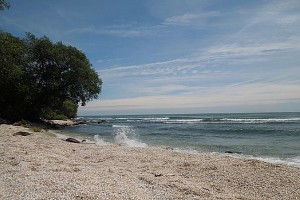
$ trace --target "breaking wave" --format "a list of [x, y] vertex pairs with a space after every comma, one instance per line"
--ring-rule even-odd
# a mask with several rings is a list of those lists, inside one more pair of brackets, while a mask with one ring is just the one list
[[199, 118], [169, 117], [156, 117], [158, 118], [153, 117], [143, 118], [133, 117], [129, 117], [127, 118], [116, 118], [116, 120], [118, 120], [126, 122], [143, 122], [154, 123], [175, 124], [187, 124], [208, 123], [213, 123], [211, 124], [218, 123], [232, 123], [247, 124], [251, 124], [272, 123], [298, 123], [300, 122], [300, 118]]
[[94, 135], [95, 144], [98, 145], [103, 146], [108, 144], [109, 143], [105, 142], [102, 138], [101, 139], [99, 135]]
[[137, 139], [137, 136], [134, 128], [130, 126], [118, 125], [114, 125], [112, 126], [114, 129], [114, 139], [115, 143], [116, 143], [123, 146], [134, 147], [147, 147], [147, 144], [142, 142]]

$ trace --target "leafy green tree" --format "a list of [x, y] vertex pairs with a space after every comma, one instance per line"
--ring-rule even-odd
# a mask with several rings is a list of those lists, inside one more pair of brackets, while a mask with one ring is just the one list
[[[28, 66], [28, 71], [35, 76], [33, 78], [35, 86], [36, 99], [35, 99], [34, 104], [38, 113], [41, 108], [50, 107], [51, 111], [59, 108], [63, 108], [63, 103], [66, 99], [77, 105], [79, 103], [85, 105], [87, 101], [97, 98], [99, 93], [101, 92], [101, 88], [102, 82], [97, 73], [92, 68], [92, 66], [86, 57], [85, 54], [74, 47], [65, 45], [60, 42], [55, 44], [52, 43], [47, 37], [37, 38], [33, 34], [28, 34], [26, 40], [25, 40], [29, 50], [29, 57], [31, 61], [31, 65]], [[64, 110], [60, 109], [57, 112]]]
[[26, 70], [24, 66], [27, 64], [26, 57], [26, 47], [22, 40], [7, 33], [0, 32], [0, 95], [0, 117], [2, 116], [7, 117], [11, 119], [16, 119], [20, 116], [24, 115], [24, 111], [23, 107], [26, 107], [25, 103], [29, 100], [27, 96], [29, 88], [27, 86], [26, 81], [27, 77], [25, 76]]
[[[49, 38], [45, 37], [37, 38], [32, 34], [28, 34], [24, 40], [17, 39], [18, 45], [23, 47], [22, 52], [18, 52], [17, 55], [21, 56], [20, 63], [15, 60], [11, 60], [4, 68], [15, 69], [11, 66], [17, 65], [21, 70], [21, 76], [18, 80], [24, 88], [16, 86], [16, 90], [22, 94], [19, 98], [22, 103], [21, 113], [18, 113], [18, 117], [26, 119], [55, 118], [75, 117], [77, 112], [78, 104], [85, 105], [87, 101], [97, 98], [101, 91], [102, 82], [83, 52], [71, 46], [67, 46], [61, 43], [52, 43]], [[6, 47], [0, 46], [4, 49], [2, 56], [4, 60], [13, 56], [13, 51], [18, 50], [13, 48], [14, 42], [8, 41]], [[8, 90], [7, 96], [1, 99], [5, 106], [9, 103], [8, 99], [14, 98], [20, 93], [12, 93]], [[5, 89], [9, 84], [1, 84], [0, 87]], [[0, 111], [0, 116], [7, 117], [2, 111]], [[4, 76], [4, 80], [15, 83], [9, 79]], [[12, 105], [8, 110], [13, 110], [16, 108]], [[12, 51], [10, 52], [4, 48], [8, 48]]]
[[4, 10], [5, 8], [9, 9], [10, 5], [9, 3], [4, 0], [0, 0], [0, 10]]
[[69, 100], [65, 100], [63, 103], [62, 110], [64, 115], [69, 118], [75, 118], [77, 114], [78, 104], [75, 104], [73, 101]]

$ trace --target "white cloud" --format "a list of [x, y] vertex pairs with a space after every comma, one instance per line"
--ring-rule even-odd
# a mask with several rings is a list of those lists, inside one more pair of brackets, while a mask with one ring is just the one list
[[258, 41], [255, 43], [244, 44], [242, 43], [237, 43], [221, 44], [208, 48], [206, 52], [205, 53], [207, 58], [212, 58], [212, 57], [216, 58], [227, 59], [233, 59], [236, 57], [260, 56], [263, 56], [273, 54], [277, 54], [283, 51], [295, 50], [300, 49], [300, 41], [298, 38], [297, 40], [283, 41], [265, 41], [267, 42]]
[[172, 18], [167, 18], [163, 24], [168, 25], [186, 25], [191, 23], [191, 21], [201, 18], [201, 16], [197, 14], [185, 14], [185, 15], [170, 17]]
[[[253, 10], [252, 17], [247, 22], [241, 29], [230, 35], [225, 35], [212, 42], [207, 42], [211, 45], [201, 47], [189, 55], [159, 62], [151, 62], [146, 64], [114, 67], [99, 71], [108, 84], [112, 84], [120, 89], [125, 94], [129, 94], [116, 99], [91, 102], [84, 110], [108, 110], [169, 109], [176, 109], [183, 108], [231, 106], [238, 105], [242, 106], [253, 105], [275, 105], [292, 102], [300, 103], [300, 81], [299, 61], [293, 54], [300, 54], [300, 21], [300, 13], [289, 12], [299, 6], [299, 1], [292, 1], [288, 3], [281, 1], [268, 1], [265, 5]], [[166, 19], [162, 24], [164, 28], [169, 27], [190, 25], [204, 22], [211, 17], [217, 17], [220, 13], [211, 13], [211, 16], [186, 12], [186, 14], [173, 16]]]
[[148, 64], [118, 67], [98, 71], [104, 76], [107, 76], [111, 78], [118, 77], [118, 78], [123, 77], [152, 76], [168, 76], [177, 74], [179, 76], [189, 76], [192, 74], [202, 73], [202, 74], [211, 72], [215, 73], [215, 71], [207, 71], [207, 68], [211, 68], [211, 66], [219, 66], [221, 70], [223, 67], [218, 65], [220, 65], [225, 62], [234, 64], [235, 63], [239, 63], [239, 64], [259, 61], [263, 59], [272, 59], [272, 57], [265, 57], [272, 55], [277, 55], [283, 52], [296, 51], [300, 51], [300, 38], [296, 38], [286, 41], [269, 41], [253, 43], [243, 44], [246, 42], [240, 43], [236, 42], [234, 43], [218, 44], [194, 53], [187, 57], [161, 62], [148, 63]]
[[166, 19], [165, 20], [162, 24], [167, 26], [174, 25], [178, 26], [185, 25], [199, 25], [199, 23], [207, 22], [206, 21], [207, 19], [212, 17], [216, 17], [220, 16], [220, 13], [216, 12], [207, 12], [205, 13], [200, 13], [202, 14], [194, 13], [187, 13], [182, 15], [176, 16], [171, 17]]
[[30, 28], [23, 25], [22, 24], [19, 20], [13, 19], [6, 17], [2, 17], [2, 19], [0, 21], [1, 25], [4, 24], [9, 24], [14, 26], [25, 32], [29, 32], [31, 31]]
[[148, 29], [139, 28], [129, 27], [120, 26], [118, 27], [114, 26], [116, 27], [106, 27], [102, 28], [88, 27], [77, 28], [70, 30], [65, 33], [67, 35], [79, 33], [86, 33], [104, 35], [112, 35], [122, 37], [136, 37], [148, 35], [153, 33], [155, 32]]
[[134, 25], [125, 25], [127, 24], [119, 25], [114, 25], [106, 27], [97, 28], [93, 27], [86, 27], [76, 28], [68, 31], [64, 34], [70, 35], [68, 34], [83, 33], [88, 33], [104, 35], [109, 35], [123, 37], [139, 37], [144, 36], [155, 35], [161, 33], [167, 32], [169, 26], [179, 26], [188, 25], [192, 27], [202, 25], [202, 26], [206, 24], [206, 22], [209, 18], [222, 16], [217, 12], [213, 11], [199, 14], [195, 13], [187, 13], [182, 15], [170, 17], [163, 20], [161, 24], [147, 26], [147, 25], [140, 26], [138, 25], [132, 26]]
[[291, 101], [300, 101], [300, 84], [255, 84], [250, 84], [226, 87], [222, 88], [210, 88], [211, 91], [205, 92], [205, 90], [201, 91], [197, 94], [192, 95], [178, 95], [174, 96], [170, 95], [150, 96], [145, 96], [141, 97], [120, 99], [96, 101], [91, 102], [85, 107], [80, 109], [83, 111], [96, 111], [114, 110], [147, 109], [168, 109], [189, 108], [221, 106], [246, 105], [276, 104], [281, 103], [285, 103]]
[[298, 14], [292, 14], [290, 13], [296, 10], [294, 9], [298, 9], [300, 8], [300, 4], [298, 0], [290, 0], [286, 1], [274, 0], [276, 1], [271, 1], [258, 9], [254, 16], [251, 20], [252, 25], [255, 24], [264, 23], [268, 22], [272, 24], [277, 23], [289, 25], [292, 23], [297, 22], [299, 19], [299, 12], [296, 13]]
[[300, 4], [298, 0], [286, 0], [288, 1], [272, 0], [274, 1], [269, 1], [256, 9], [251, 12], [253, 12], [251, 16], [249, 15], [248, 24], [239, 32], [244, 34], [248, 32], [256, 35], [255, 31], [258, 31], [258, 34], [266, 38], [267, 37], [273, 38], [274, 36], [278, 38], [282, 37], [286, 37], [288, 33], [292, 34], [299, 33], [300, 29], [299, 22], [300, 24], [300, 15], [299, 11], [300, 7]]

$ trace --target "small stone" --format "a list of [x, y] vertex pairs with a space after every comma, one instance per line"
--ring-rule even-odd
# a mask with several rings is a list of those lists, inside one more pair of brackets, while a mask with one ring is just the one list
[[14, 132], [13, 136], [18, 136], [18, 135], [22, 136], [26, 136], [31, 135], [31, 133], [23, 131], [20, 131], [15, 133]]
[[231, 151], [225, 151], [225, 153], [232, 154], [241, 154], [241, 152]]
[[81, 142], [73, 138], [67, 138], [66, 141], [68, 142], [75, 143], [79, 143]]

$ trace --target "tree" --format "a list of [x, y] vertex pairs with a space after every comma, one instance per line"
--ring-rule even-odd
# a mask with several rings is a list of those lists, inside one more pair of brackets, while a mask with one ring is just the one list
[[9, 9], [10, 5], [10, 3], [9, 3], [4, 0], [0, 0], [0, 10], [4, 10], [5, 8]]
[[28, 88], [26, 82], [25, 70], [26, 58], [26, 47], [24, 43], [19, 38], [15, 37], [8, 33], [0, 32], [0, 117], [2, 116], [7, 117], [11, 119], [16, 119], [20, 116], [24, 115], [24, 107], [26, 103], [28, 94]]
[[47, 37], [37, 38], [33, 34], [28, 34], [25, 43], [27, 44], [29, 51], [29, 58], [31, 61], [27, 71], [29, 71], [31, 75], [34, 75], [32, 84], [36, 84], [35, 88], [36, 98], [34, 104], [38, 113], [41, 108], [49, 107], [51, 111], [59, 108], [56, 112], [63, 110], [63, 102], [66, 100], [72, 101], [76, 106], [79, 102], [84, 106], [86, 102], [96, 98], [101, 91], [102, 82], [97, 73], [92, 68], [92, 66], [86, 57], [85, 54], [74, 47], [65, 45], [60, 42], [55, 44], [52, 43]]
[[[56, 43], [52, 43], [49, 38], [45, 37], [37, 38], [32, 34], [27, 34], [26, 38], [19, 43], [25, 46], [25, 52], [20, 53], [23, 59], [21, 64], [22, 72], [22, 83], [26, 88], [21, 90], [25, 92], [25, 96], [21, 98], [23, 104], [22, 113], [17, 117], [26, 119], [53, 118], [75, 117], [77, 112], [78, 104], [84, 105], [89, 101], [98, 97], [101, 92], [102, 82], [83, 52], [71, 46], [67, 46], [60, 42]], [[16, 97], [20, 93], [12, 93], [8, 91], [8, 97], [3, 100], [4, 104], [9, 104], [8, 99]], [[9, 55], [4, 55], [4, 60]], [[0, 84], [0, 89], [5, 86]], [[8, 45], [12, 45], [12, 42], [8, 42]], [[0, 111], [0, 116], [4, 114]], [[9, 64], [8, 67], [13, 66]]]

